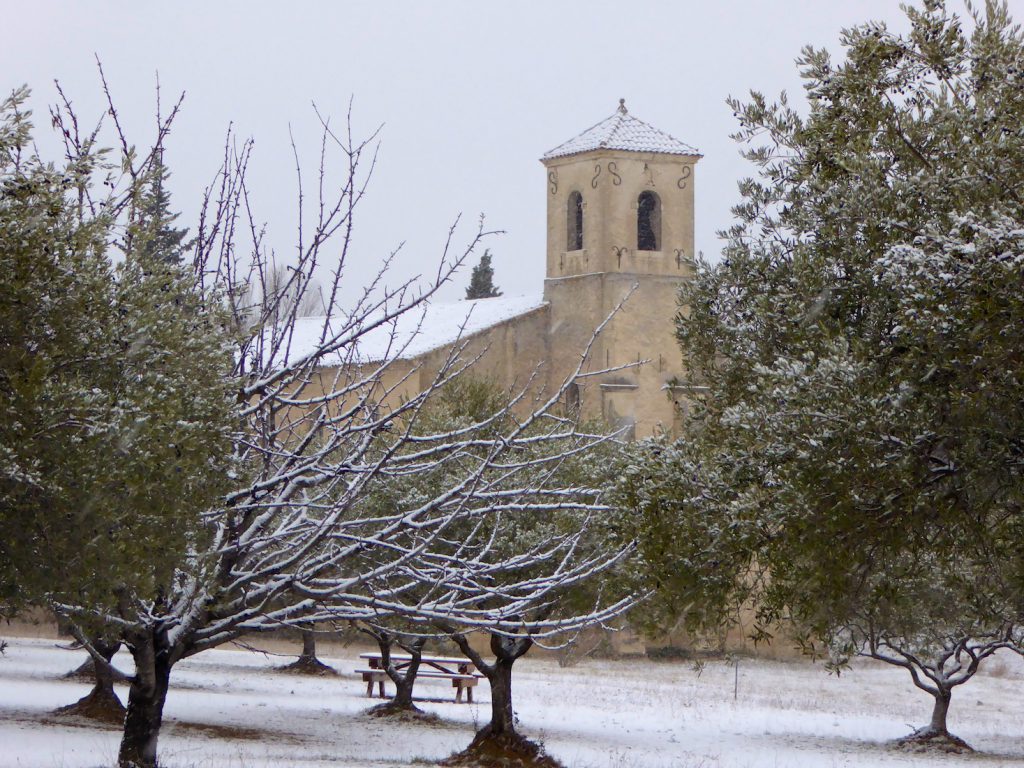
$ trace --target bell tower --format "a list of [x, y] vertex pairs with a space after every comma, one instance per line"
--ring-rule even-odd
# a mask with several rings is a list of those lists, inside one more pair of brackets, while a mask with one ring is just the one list
[[542, 159], [547, 171], [547, 275], [548, 279], [599, 272], [670, 275], [683, 276], [694, 255], [694, 168], [701, 155], [693, 148], [630, 115], [622, 99], [615, 114], [545, 154]]
[[693, 275], [695, 166], [701, 156], [696, 149], [631, 115], [622, 99], [614, 114], [545, 154], [541, 160], [546, 169], [547, 203], [547, 243], [545, 296], [551, 307], [550, 340], [554, 377], [565, 377], [595, 328], [625, 299], [624, 306], [597, 340], [589, 361], [591, 371], [632, 365], [579, 382], [579, 404], [585, 417], [600, 417], [641, 437], [671, 429], [676, 417], [669, 393], [682, 376], [682, 365], [673, 332], [678, 286]]

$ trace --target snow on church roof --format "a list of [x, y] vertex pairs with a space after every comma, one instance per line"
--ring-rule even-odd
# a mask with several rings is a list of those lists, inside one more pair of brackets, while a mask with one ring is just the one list
[[[426, 303], [401, 314], [391, 322], [368, 331], [359, 338], [355, 355], [346, 360], [346, 349], [324, 357], [320, 364], [325, 366], [415, 358], [428, 352], [454, 344], [486, 329], [546, 305], [541, 294], [513, 297], [499, 297], [450, 303]], [[290, 360], [297, 360], [314, 352], [320, 341], [326, 317], [298, 317], [288, 356]], [[338, 333], [343, 330], [345, 318], [339, 318], [338, 327], [328, 330]]]
[[542, 158], [546, 160], [599, 149], [604, 149], [700, 156], [698, 150], [662, 131], [630, 115], [625, 106], [624, 99], [620, 99], [619, 107], [613, 115], [598, 123], [574, 138], [545, 153]]

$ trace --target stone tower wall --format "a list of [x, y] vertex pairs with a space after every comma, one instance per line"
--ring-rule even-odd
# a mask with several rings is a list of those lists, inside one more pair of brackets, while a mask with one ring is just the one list
[[[686, 378], [674, 332], [678, 287], [693, 276], [695, 156], [597, 150], [547, 161], [547, 277], [544, 296], [550, 304], [549, 344], [552, 358], [551, 374], [559, 380], [572, 371], [593, 331], [629, 296], [594, 344], [590, 356], [590, 370], [631, 366], [580, 381], [582, 414], [587, 418], [602, 418], [639, 438], [670, 431], [677, 420], [670, 384]], [[654, 191], [661, 201], [661, 240], [657, 251], [637, 250], [637, 200], [643, 191]], [[583, 194], [583, 250], [567, 251], [569, 199], [573, 191]]]

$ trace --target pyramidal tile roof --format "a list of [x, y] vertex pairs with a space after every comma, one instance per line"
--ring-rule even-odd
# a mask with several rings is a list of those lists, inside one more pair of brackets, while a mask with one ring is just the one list
[[698, 150], [666, 133], [630, 115], [625, 106], [625, 100], [620, 98], [620, 104], [615, 113], [573, 138], [542, 155], [544, 160], [600, 149], [606, 149], [642, 152], [652, 152], [681, 155], [700, 156]]

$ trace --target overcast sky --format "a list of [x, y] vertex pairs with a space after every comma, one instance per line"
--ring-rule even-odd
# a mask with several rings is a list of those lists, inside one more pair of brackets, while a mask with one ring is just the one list
[[[805, 43], [837, 50], [840, 29], [874, 18], [900, 30], [907, 26], [897, 0], [670, 0], [507, 2], [253, 2], [35, 2], [8, 6], [4, 17], [9, 30], [0, 49], [0, 86], [6, 92], [25, 82], [34, 89], [33, 108], [40, 117], [55, 98], [54, 79], [59, 80], [81, 113], [93, 119], [103, 110], [94, 56], [101, 58], [119, 108], [139, 144], [151, 139], [157, 72], [165, 101], [184, 90], [184, 108], [167, 146], [174, 201], [186, 220], [194, 218], [199, 194], [216, 169], [228, 124], [257, 141], [251, 183], [260, 218], [268, 224], [270, 241], [283, 257], [294, 247], [296, 183], [289, 138], [290, 125], [310, 178], [316, 169], [319, 125], [311, 105], [340, 120], [353, 98], [356, 130], [366, 132], [383, 123], [378, 167], [359, 219], [352, 282], [374, 272], [383, 254], [405, 241], [399, 272], [431, 271], [450, 223], [461, 212], [469, 232], [479, 213], [504, 234], [487, 243], [495, 256], [496, 282], [508, 295], [540, 290], [544, 275], [545, 179], [539, 156], [612, 113], [622, 96], [631, 113], [702, 151], [696, 175], [696, 246], [709, 257], [721, 249], [716, 232], [728, 225], [738, 179], [751, 173], [729, 136], [736, 126], [725, 97], [757, 90], [803, 96], [794, 61]], [[460, 299], [468, 273], [444, 297]], [[1010, 0], [1015, 16], [1024, 19], [1024, 0]], [[39, 117], [37, 124], [48, 131], [49, 118]]]

